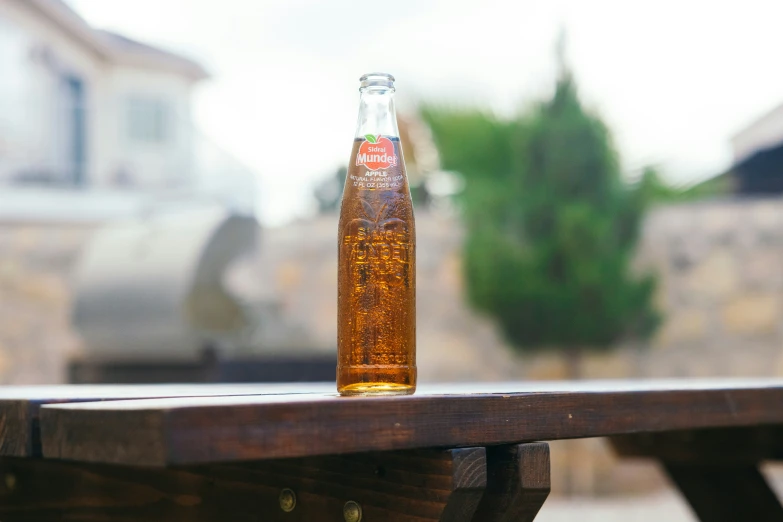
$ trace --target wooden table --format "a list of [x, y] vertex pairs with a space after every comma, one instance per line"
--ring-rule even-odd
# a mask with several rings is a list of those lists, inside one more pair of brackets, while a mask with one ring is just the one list
[[713, 381], [631, 381], [520, 383], [423, 386], [415, 396], [382, 398], [337, 398], [332, 384], [0, 387], [0, 521], [18, 521], [346, 521], [350, 522], [533, 521], [549, 492], [549, 448], [545, 441], [570, 438], [609, 437], [621, 456], [657, 458], [702, 521], [782, 521], [783, 509], [758, 470], [758, 462], [783, 456], [783, 380], [717, 380]]

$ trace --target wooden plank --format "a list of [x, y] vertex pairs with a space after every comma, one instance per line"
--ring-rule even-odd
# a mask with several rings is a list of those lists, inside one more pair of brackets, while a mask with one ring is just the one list
[[487, 448], [487, 489], [474, 517], [474, 522], [532, 522], [535, 518], [549, 494], [551, 488], [550, 475], [550, 460], [549, 445], [544, 442]]
[[783, 518], [783, 508], [757, 467], [752, 465], [737, 465], [664, 463], [664, 468], [669, 476], [682, 493], [701, 522], [733, 522], [742, 521], [765, 522], [780, 522]]
[[561, 439], [701, 428], [783, 424], [783, 381], [753, 381], [721, 386], [720, 381], [670, 383], [560, 383], [560, 391], [524, 391], [527, 384], [517, 384], [514, 391], [466, 394], [463, 387], [443, 387], [406, 397], [364, 398], [343, 398], [330, 395], [215, 397], [129, 401], [44, 406], [41, 415], [44, 456], [86, 461], [160, 466], [164, 465], [264, 459], [433, 447], [482, 446]]
[[39, 408], [45, 404], [110, 400], [173, 397], [251, 395], [258, 394], [331, 392], [336, 385], [327, 383], [314, 384], [294, 383], [284, 384], [240, 384], [220, 385], [216, 384], [142, 385], [93, 385], [89, 386], [75, 385], [51, 386], [0, 386], [0, 456], [28, 457], [41, 455], [39, 424]]
[[381, 520], [389, 522], [470, 522], [486, 486], [486, 461], [484, 448], [466, 449], [325, 457], [254, 463], [232, 466], [208, 466], [172, 469], [125, 467], [32, 459], [0, 458], [0, 517], [4, 522], [87, 521], [129, 521], [167, 522], [186, 521], [221, 522], [344, 521], [343, 510], [348, 502], [354, 502], [362, 511], [364, 520]]
[[733, 428], [690, 430], [659, 433], [645, 433], [616, 436], [610, 440], [617, 455], [628, 458], [653, 458], [674, 463], [703, 464], [754, 464], [766, 460], [783, 460], [783, 426], [755, 426]]

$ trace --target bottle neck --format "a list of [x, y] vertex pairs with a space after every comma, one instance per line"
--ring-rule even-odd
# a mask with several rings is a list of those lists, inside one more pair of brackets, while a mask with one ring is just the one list
[[382, 87], [369, 87], [361, 89], [360, 104], [357, 126], [355, 137], [360, 138], [370, 134], [375, 136], [380, 135], [391, 137], [399, 137], [394, 102], [394, 89]]

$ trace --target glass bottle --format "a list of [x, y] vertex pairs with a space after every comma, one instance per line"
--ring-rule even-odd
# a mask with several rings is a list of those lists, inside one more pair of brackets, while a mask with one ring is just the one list
[[394, 77], [388, 74], [374, 73], [361, 76], [359, 117], [341, 205], [338, 235], [338, 358], [337, 381], [338, 391], [344, 395], [397, 395], [414, 393], [416, 385], [416, 300], [415, 229], [411, 195], [401, 148], [394, 104]]

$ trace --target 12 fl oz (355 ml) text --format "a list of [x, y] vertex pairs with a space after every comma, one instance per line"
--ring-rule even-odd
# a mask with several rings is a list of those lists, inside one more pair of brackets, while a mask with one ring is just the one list
[[373, 189], [394, 189], [398, 188], [402, 185], [403, 179], [403, 175], [389, 176], [379, 176], [380, 173], [376, 172], [368, 172], [363, 176], [350, 175], [350, 179], [354, 187]]

